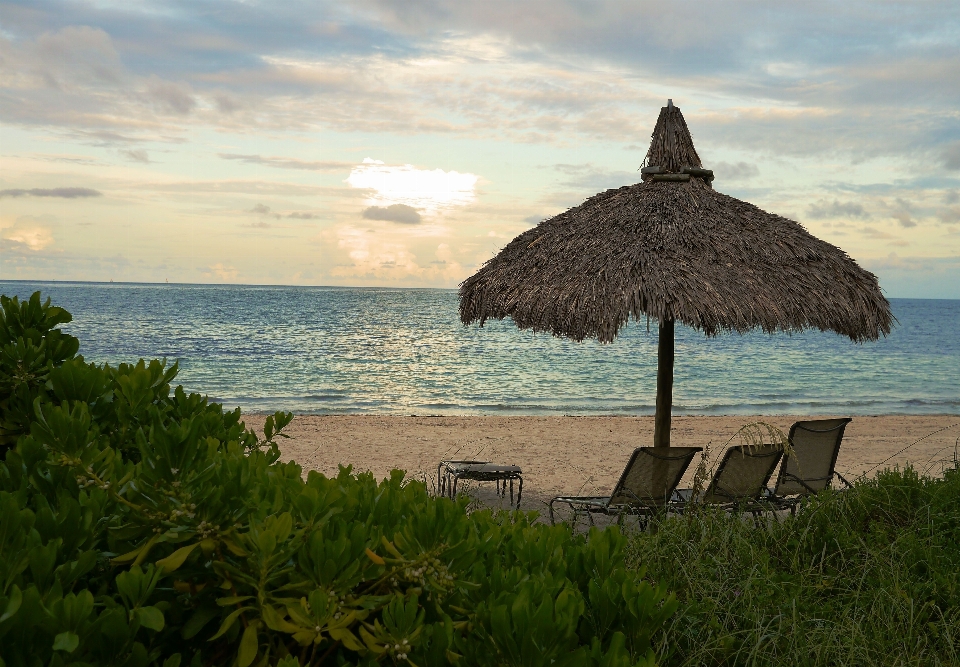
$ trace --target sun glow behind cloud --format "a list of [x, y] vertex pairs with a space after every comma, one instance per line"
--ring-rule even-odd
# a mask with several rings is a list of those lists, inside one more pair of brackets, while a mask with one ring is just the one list
[[398, 166], [387, 165], [382, 161], [366, 157], [362, 163], [353, 168], [346, 182], [354, 188], [370, 190], [372, 194], [365, 204], [372, 206], [387, 206], [402, 204], [432, 215], [443, 209], [469, 205], [476, 200], [475, 189], [478, 175], [438, 169], [429, 170], [419, 169], [410, 164]]

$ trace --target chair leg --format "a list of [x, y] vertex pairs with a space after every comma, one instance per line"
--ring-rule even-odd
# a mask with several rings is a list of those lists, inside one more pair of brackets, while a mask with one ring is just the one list
[[555, 517], [553, 504], [555, 499], [552, 499], [548, 505], [549, 510], [549, 514], [551, 525], [555, 525]]
[[522, 477], [520, 477], [518, 483], [517, 506], [518, 511], [520, 508], [521, 499], [522, 495], [523, 481]]

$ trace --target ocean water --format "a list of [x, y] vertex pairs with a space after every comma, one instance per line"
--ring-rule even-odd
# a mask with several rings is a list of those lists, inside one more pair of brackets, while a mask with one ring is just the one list
[[[459, 322], [456, 290], [365, 288], [325, 288], [2, 281], [0, 293], [23, 298], [38, 290], [72, 313], [75, 320], [64, 328], [81, 339], [81, 352], [88, 361], [115, 363], [157, 358], [179, 361], [183, 387], [250, 412], [418, 414], [653, 414], [655, 405], [657, 328], [631, 322], [613, 344], [581, 343], [516, 329], [511, 320], [464, 327]], [[875, 343], [855, 344], [833, 333], [723, 335], [711, 339], [692, 329], [677, 326], [674, 414], [960, 414], [960, 300], [892, 299], [891, 303], [899, 324], [891, 335]]]

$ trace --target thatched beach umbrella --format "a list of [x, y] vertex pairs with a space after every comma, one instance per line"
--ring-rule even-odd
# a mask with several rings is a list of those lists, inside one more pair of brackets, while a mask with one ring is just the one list
[[743, 333], [758, 327], [769, 333], [810, 328], [834, 331], [860, 343], [890, 332], [892, 314], [874, 275], [858, 266], [844, 251], [809, 234], [800, 224], [713, 190], [713, 171], [704, 169], [680, 110], [670, 102], [661, 110], [641, 172], [642, 182], [601, 193], [517, 236], [499, 253], [460, 286], [460, 313], [463, 324], [511, 317], [517, 326], [580, 340], [592, 338], [611, 343], [631, 316], [659, 321], [657, 392], [654, 446], [669, 446], [674, 354], [674, 322], [679, 321], [712, 336], [726, 330]]

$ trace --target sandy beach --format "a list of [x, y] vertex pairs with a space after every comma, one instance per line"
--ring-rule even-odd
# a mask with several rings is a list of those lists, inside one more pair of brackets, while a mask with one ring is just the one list
[[[435, 485], [437, 463], [442, 459], [477, 459], [521, 466], [524, 474], [523, 509], [543, 509], [543, 503], [558, 494], [602, 494], [612, 489], [633, 448], [653, 443], [653, 417], [490, 416], [446, 417], [344, 415], [340, 416], [299, 415], [286, 429], [290, 438], [280, 443], [285, 460], [296, 460], [306, 471], [316, 470], [328, 475], [336, 473], [338, 464], [353, 465], [355, 470], [370, 470], [380, 479], [396, 467]], [[847, 427], [836, 468], [849, 480], [886, 461], [885, 468], [908, 463], [930, 474], [939, 474], [945, 461], [952, 460], [960, 429], [960, 415], [896, 416], [857, 416]], [[673, 418], [672, 445], [709, 447], [714, 459], [743, 425], [762, 420], [787, 432], [794, 421], [816, 417], [775, 416], [700, 416]], [[249, 415], [244, 418], [248, 426], [261, 429], [265, 416]]]

